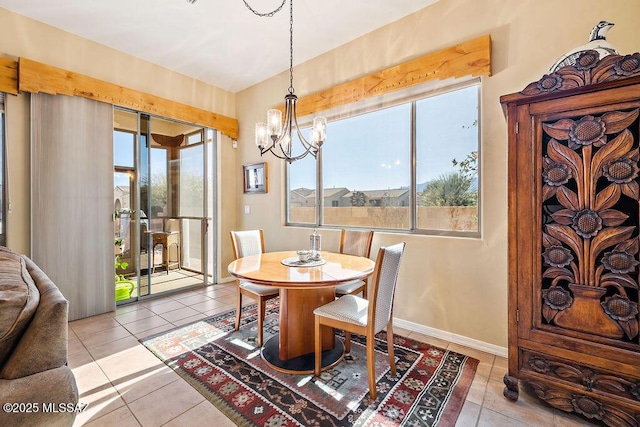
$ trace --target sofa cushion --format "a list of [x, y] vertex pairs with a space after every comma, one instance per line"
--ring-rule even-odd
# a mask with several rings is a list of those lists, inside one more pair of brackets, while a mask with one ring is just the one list
[[35, 284], [27, 270], [24, 259], [19, 255], [5, 248], [0, 248], [0, 367], [4, 364], [8, 357], [15, 347], [35, 312], [39, 302], [39, 293]]

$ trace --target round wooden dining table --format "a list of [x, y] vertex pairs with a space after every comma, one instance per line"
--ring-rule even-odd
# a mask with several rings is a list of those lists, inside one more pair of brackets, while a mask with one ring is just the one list
[[[238, 279], [258, 284], [276, 287], [280, 289], [279, 333], [273, 336], [265, 342], [261, 351], [262, 358], [271, 366], [280, 371], [290, 373], [309, 373], [313, 371], [314, 363], [314, 318], [313, 311], [318, 307], [335, 300], [335, 286], [354, 280], [364, 280], [373, 273], [375, 263], [368, 258], [331, 252], [321, 252], [322, 261], [320, 265], [314, 266], [318, 262], [296, 263], [297, 256], [295, 251], [264, 253], [240, 258], [230, 263], [228, 267], [229, 273]], [[344, 357], [344, 348], [342, 343], [335, 335], [333, 329], [327, 327], [323, 332], [322, 368], [338, 363]]]

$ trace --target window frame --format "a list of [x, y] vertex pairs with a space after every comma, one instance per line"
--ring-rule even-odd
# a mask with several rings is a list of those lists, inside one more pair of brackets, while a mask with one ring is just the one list
[[[180, 146], [177, 148], [184, 148], [190, 146], [200, 144], [204, 144], [205, 142], [204, 128], [201, 128], [203, 129], [199, 130], [185, 134], [184, 139], [185, 137], [185, 144], [184, 146]], [[199, 137], [198, 141], [192, 142], [191, 143], [191, 138], [197, 135]]]
[[[468, 238], [481, 238], [482, 232], [482, 202], [481, 181], [482, 135], [481, 131], [482, 113], [482, 77], [476, 77], [467, 79], [459, 79], [454, 83], [443, 86], [437, 82], [404, 89], [387, 96], [372, 98], [367, 102], [360, 101], [322, 113], [330, 120], [346, 119], [392, 107], [404, 104], [411, 103], [410, 160], [410, 198], [409, 229], [386, 228], [367, 226], [347, 226], [351, 228], [373, 229], [381, 232]], [[477, 206], [477, 230], [471, 231], [425, 229], [417, 227], [417, 197], [416, 166], [417, 162], [416, 103], [423, 99], [475, 86], [477, 91]], [[315, 160], [316, 169], [315, 206], [315, 223], [307, 223], [291, 222], [289, 206], [290, 200], [290, 165], [286, 163], [284, 176], [285, 194], [284, 206], [285, 210], [285, 226], [312, 228], [338, 229], [345, 227], [338, 225], [327, 225], [323, 223], [324, 216], [323, 159], [321, 147]], [[310, 127], [312, 116], [306, 116], [298, 120], [302, 128]]]

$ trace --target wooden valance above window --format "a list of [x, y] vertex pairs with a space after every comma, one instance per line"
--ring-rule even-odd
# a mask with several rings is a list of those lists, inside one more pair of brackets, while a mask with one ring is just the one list
[[[299, 99], [297, 105], [297, 116], [301, 117], [387, 93], [432, 80], [473, 76], [491, 75], [491, 42], [489, 34], [427, 55], [386, 69]], [[283, 105], [278, 108], [284, 109]]]

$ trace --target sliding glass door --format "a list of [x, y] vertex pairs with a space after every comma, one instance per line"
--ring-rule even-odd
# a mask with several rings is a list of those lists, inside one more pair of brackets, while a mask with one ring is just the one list
[[203, 237], [205, 229], [205, 166], [204, 162], [205, 156], [204, 129], [186, 136], [187, 145], [179, 148], [177, 162], [179, 195], [178, 208], [180, 216], [184, 219], [183, 227], [188, 244], [184, 248], [184, 267], [196, 271], [204, 271], [206, 267], [204, 250], [205, 246]]
[[[208, 252], [215, 246], [207, 231], [208, 208], [214, 186], [209, 185], [207, 169], [213, 158], [207, 154], [212, 145], [205, 144], [204, 136], [214, 134], [210, 130], [192, 125], [129, 111], [116, 110], [115, 119], [114, 141], [123, 135], [134, 135], [133, 168], [125, 170], [125, 165], [116, 164], [114, 168], [114, 205], [119, 219], [115, 232], [125, 243], [120, 258], [128, 264], [118, 268], [116, 257], [116, 273], [136, 283], [136, 288], [129, 297], [120, 301], [131, 301], [139, 298], [208, 283], [210, 264], [202, 260], [215, 258], [214, 254]], [[130, 216], [129, 241], [122, 224], [128, 213]], [[129, 176], [128, 199], [124, 195], [124, 173]], [[128, 200], [128, 211], [124, 207]], [[114, 149], [122, 145], [114, 144]], [[117, 152], [114, 158], [119, 159]]]

